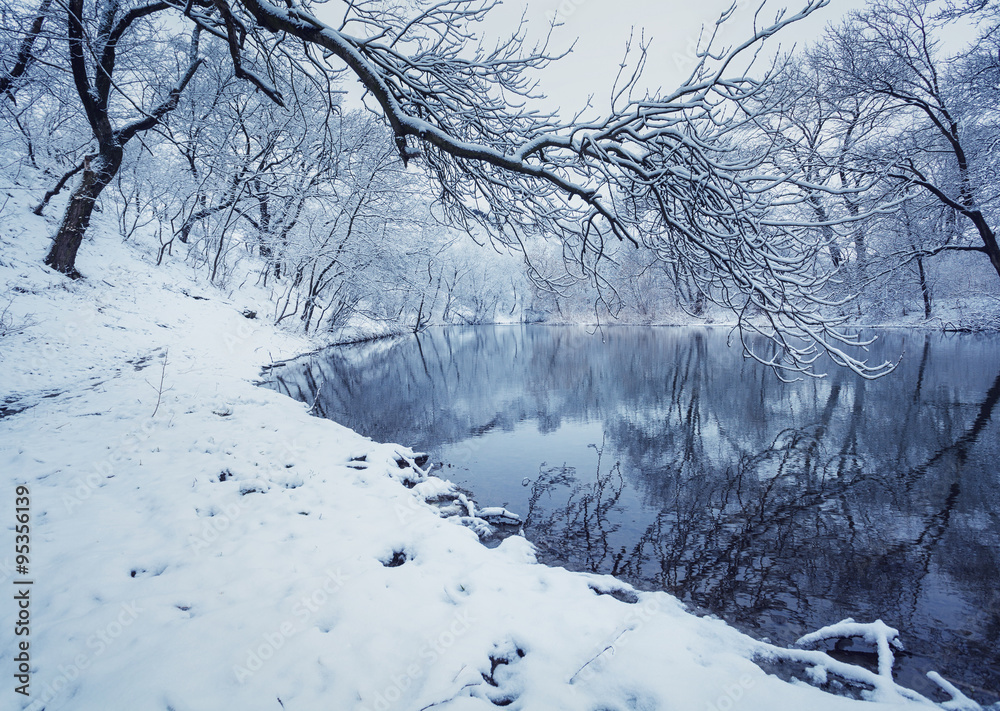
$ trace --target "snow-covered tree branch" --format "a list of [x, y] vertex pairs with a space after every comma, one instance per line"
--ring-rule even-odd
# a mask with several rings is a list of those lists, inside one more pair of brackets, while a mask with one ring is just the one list
[[[450, 219], [469, 228], [486, 228], [496, 240], [519, 245], [537, 238], [557, 238], [565, 247], [566, 259], [598, 286], [609, 240], [626, 241], [682, 266], [708, 296], [736, 312], [743, 327], [769, 336], [774, 351], [751, 355], [776, 368], [808, 373], [821, 352], [857, 372], [873, 375], [887, 371], [887, 363], [869, 364], [849, 351], [865, 344], [838, 329], [828, 310], [837, 305], [828, 292], [830, 275], [817, 263], [818, 246], [806, 237], [801, 222], [766, 220], [782, 187], [797, 176], [756, 173], [759, 159], [736, 152], [737, 131], [752, 118], [747, 112], [770, 78], [727, 77], [743, 54], [753, 54], [761, 41], [826, 4], [824, 0], [810, 1], [799, 13], [778, 16], [772, 24], [758, 29], [742, 44], [721, 52], [707, 44], [690, 78], [674, 91], [651, 94], [638, 91], [638, 73], [623, 78], [603, 121], [570, 121], [531, 109], [534, 87], [528, 74], [553, 60], [545, 44], [526, 50], [522, 29], [492, 47], [474, 41], [474, 28], [496, 3], [455, 0], [421, 7], [413, 13], [379, 3], [350, 3], [336, 27], [311, 14], [305, 6], [280, 7], [263, 0], [246, 0], [230, 8], [234, 19], [245, 11], [240, 27], [272, 53], [299, 39], [317, 66], [336, 57], [356, 75], [395, 136], [397, 149], [404, 163], [421, 156], [440, 187], [439, 203]], [[215, 30], [231, 32], [217, 20]]]

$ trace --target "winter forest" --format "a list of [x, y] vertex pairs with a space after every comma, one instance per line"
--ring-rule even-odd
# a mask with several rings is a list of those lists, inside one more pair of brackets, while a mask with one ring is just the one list
[[[1000, 504], [995, 495], [1000, 294], [1000, 4], [994, 0], [810, 0], [731, 4], [665, 62], [640, 15], [628, 40], [607, 48], [611, 80], [574, 105], [547, 96], [544, 77], [577, 57], [571, 33], [599, 0], [572, 0], [515, 12], [497, 0], [0, 0], [0, 466], [9, 496], [1, 552], [4, 697], [21, 709], [432, 709], [842, 709], [854, 704], [1000, 708], [1000, 602], [995, 591]], [[908, 652], [887, 610], [904, 610], [919, 642]], [[327, 345], [355, 344], [331, 355], [290, 362]], [[461, 479], [493, 463], [497, 479]], [[546, 437], [573, 429], [572, 449]]]

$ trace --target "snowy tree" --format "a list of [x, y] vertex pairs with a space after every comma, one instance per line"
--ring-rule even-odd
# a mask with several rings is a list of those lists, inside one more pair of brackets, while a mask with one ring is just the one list
[[[171, 161], [162, 155], [156, 170], [161, 180], [161, 191], [170, 193], [174, 203], [171, 208], [169, 233], [161, 248], [161, 260], [165, 249], [171, 249], [174, 238], [183, 244], [191, 242], [196, 228], [205, 225], [206, 221], [233, 206], [244, 193], [247, 181], [255, 169], [254, 159], [262, 159], [256, 140], [239, 140], [241, 127], [246, 133], [245, 119], [263, 108], [233, 75], [228, 59], [208, 42], [202, 48], [203, 65], [182, 98], [169, 123], [159, 128], [171, 149], [168, 154], [181, 160]], [[219, 240], [225, 240], [225, 230], [220, 230]], [[207, 244], [202, 246], [206, 256], [209, 248]], [[171, 186], [169, 191], [162, 189], [167, 183]]]
[[884, 183], [885, 176], [872, 169], [871, 151], [893, 139], [883, 97], [839, 91], [813, 49], [785, 63], [777, 81], [773, 83], [766, 107], [771, 109], [759, 117], [750, 140], [757, 143], [764, 142], [767, 159], [775, 172], [799, 176], [800, 180], [788, 188], [798, 196], [790, 201], [791, 212], [812, 223], [830, 263], [839, 269], [852, 261], [860, 272], [867, 260], [866, 220], [860, 218], [894, 210], [899, 204], [893, 185]]
[[[436, 295], [442, 291], [441, 267], [434, 260], [454, 237], [428, 213], [427, 180], [422, 174], [406, 170], [399, 161], [392, 138], [368, 111], [351, 111], [336, 115], [336, 121], [305, 121], [304, 149], [293, 159], [259, 175], [254, 201], [266, 194], [272, 247], [260, 253], [283, 267], [274, 273], [273, 289], [277, 304], [275, 317], [278, 323], [297, 316], [305, 330], [339, 327], [351, 314], [360, 311], [375, 319], [406, 323], [419, 330], [430, 324]], [[248, 220], [257, 231], [264, 212], [258, 211]]]
[[[1000, 135], [996, 106], [1000, 100], [1000, 70], [996, 16], [989, 17], [987, 3], [971, 4], [940, 17], [924, 0], [875, 0], [867, 8], [851, 13], [845, 22], [829, 31], [827, 42], [812, 55], [832, 81], [838, 97], [860, 97], [883, 102], [879, 109], [895, 129], [892, 138], [867, 156], [869, 170], [926, 192], [943, 206], [955, 212], [967, 227], [941, 233], [937, 244], [923, 246], [920, 257], [959, 251], [983, 253], [1000, 277], [1000, 248], [996, 238], [997, 179], [996, 148]], [[959, 57], [947, 57], [941, 48], [940, 32], [948, 20], [982, 12], [987, 19], [982, 33]]]
[[[198, 54], [200, 28], [195, 27], [184, 47], [172, 33], [162, 40], [164, 27], [146, 26], [146, 21], [171, 7], [165, 3], [138, 5], [125, 9], [115, 0], [92, 10], [99, 17], [87, 23], [84, 0], [70, 0], [66, 7], [69, 62], [74, 84], [96, 144], [96, 152], [85, 157], [80, 167], [82, 177], [75, 188], [45, 263], [58, 271], [77, 277], [75, 258], [99, 196], [115, 177], [123, 162], [125, 145], [137, 135], [157, 125], [177, 104], [180, 95], [201, 64]], [[135, 34], [142, 34], [142, 62], [137, 66], [130, 61], [125, 67], [119, 67], [119, 50], [126, 47]], [[135, 79], [144, 76], [177, 75], [174, 86], [150, 87], [149, 82]], [[143, 107], [145, 93], [152, 93], [155, 98], [148, 107]], [[126, 61], [136, 59], [137, 52], [125, 52]]]

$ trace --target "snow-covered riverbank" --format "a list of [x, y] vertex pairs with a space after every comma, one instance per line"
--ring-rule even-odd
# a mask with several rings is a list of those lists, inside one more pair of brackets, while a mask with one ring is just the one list
[[[316, 346], [242, 313], [262, 309], [250, 288], [228, 297], [176, 263], [157, 267], [106, 229], [95, 229], [78, 265], [86, 279], [72, 282], [40, 265], [52, 225], [9, 206], [0, 233], [0, 268], [7, 333], [0, 342], [5, 417], [0, 420], [0, 465], [7, 494], [0, 560], [7, 591], [1, 604], [3, 708], [96, 710], [281, 709], [485, 709], [497, 706], [536, 709], [830, 709], [925, 705], [873, 673], [845, 666], [815, 652], [784, 653], [746, 637], [720, 621], [692, 616], [666, 593], [636, 593], [611, 578], [572, 573], [535, 564], [531, 544], [516, 535], [489, 549], [476, 536], [485, 523], [467, 516], [442, 517], [439, 502], [455, 495], [448, 484], [420, 472], [405, 446], [377, 443], [307, 412], [306, 406], [254, 384], [262, 366]], [[767, 674], [752, 659], [796, 655], [786, 672], [815, 681], [843, 675], [873, 681], [873, 704], [854, 701]], [[25, 572], [16, 571], [14, 492], [25, 486], [29, 550]], [[859, 630], [884, 647], [890, 637], [870, 625]], [[975, 708], [955, 701], [945, 708]]]

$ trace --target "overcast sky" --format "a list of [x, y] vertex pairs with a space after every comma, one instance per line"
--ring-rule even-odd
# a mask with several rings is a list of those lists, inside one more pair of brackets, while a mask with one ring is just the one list
[[[561, 51], [577, 41], [573, 54], [548, 68], [541, 78], [542, 89], [555, 105], [566, 113], [583, 106], [589, 94], [594, 94], [597, 108], [606, 108], [608, 95], [630, 34], [634, 30], [636, 39], [642, 29], [652, 41], [646, 75], [646, 84], [674, 88], [690, 73], [694, 60], [694, 50], [703, 24], [710, 31], [716, 20], [730, 4], [730, 0], [533, 0], [505, 0], [504, 4], [493, 12], [487, 31], [492, 32], [515, 27], [522, 10], [535, 36], [547, 30], [549, 17], [558, 12], [561, 25], [554, 30], [552, 47]], [[770, 42], [772, 46], [790, 49], [792, 45], [817, 39], [828, 22], [835, 21], [850, 9], [864, 5], [864, 0], [831, 0], [830, 5], [817, 11], [810, 17], [787, 28]], [[759, 2], [739, 0], [735, 12], [720, 35], [727, 44], [734, 44], [751, 34]], [[802, 8], [801, 4], [770, 0], [759, 16], [758, 24], [770, 24], [777, 12], [786, 7], [792, 15]]]

